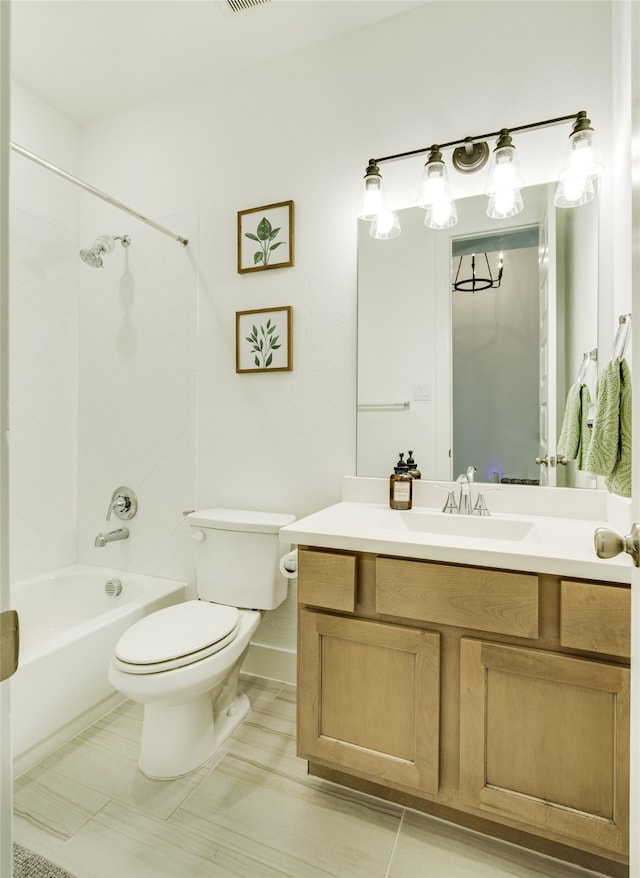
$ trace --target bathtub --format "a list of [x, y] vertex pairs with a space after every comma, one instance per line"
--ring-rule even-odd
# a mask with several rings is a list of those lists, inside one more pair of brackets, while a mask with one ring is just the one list
[[[18, 775], [114, 707], [123, 697], [109, 685], [107, 673], [114, 647], [121, 634], [137, 620], [158, 609], [185, 600], [186, 583], [87, 565], [75, 565], [11, 585], [11, 607], [19, 612], [20, 636], [19, 666], [11, 681], [11, 700], [14, 772]], [[105, 581], [114, 578], [121, 580], [123, 591], [117, 596], [105, 593]]]

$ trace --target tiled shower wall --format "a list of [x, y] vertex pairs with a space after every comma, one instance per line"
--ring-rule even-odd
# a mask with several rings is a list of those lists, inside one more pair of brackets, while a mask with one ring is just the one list
[[19, 580], [73, 563], [76, 558], [77, 456], [78, 397], [77, 392], [78, 322], [78, 285], [77, 234], [58, 219], [39, 215], [36, 210], [12, 203], [10, 217], [10, 502], [11, 539], [10, 548], [11, 581]]
[[[96, 228], [96, 233], [129, 234], [132, 242], [127, 249], [117, 245], [98, 270], [81, 265], [79, 310], [78, 537], [78, 561], [173, 578], [192, 580], [192, 551], [183, 512], [195, 506], [195, 353], [197, 317], [196, 218], [191, 214], [180, 214], [158, 220], [190, 240], [187, 249], [161, 233], [124, 216], [116, 218], [117, 226]], [[134, 489], [139, 501], [139, 511], [132, 521], [105, 520], [112, 491], [122, 484]], [[130, 529], [130, 539], [94, 548], [96, 533], [125, 525]]]
[[[134, 220], [94, 233], [131, 234], [132, 244], [126, 251], [118, 245], [100, 270], [87, 267], [79, 260], [77, 231], [30, 208], [13, 204], [11, 216], [10, 333], [10, 424], [11, 581], [16, 581], [77, 562], [192, 580], [191, 548], [182, 512], [193, 507], [195, 494], [195, 349], [197, 306], [197, 274], [195, 266], [195, 218], [182, 215], [167, 220], [191, 239], [188, 249]], [[139, 497], [139, 513], [131, 522], [105, 521], [111, 492], [122, 484], [131, 487]], [[125, 524], [130, 528], [130, 539], [97, 549], [94, 544], [96, 534]]]

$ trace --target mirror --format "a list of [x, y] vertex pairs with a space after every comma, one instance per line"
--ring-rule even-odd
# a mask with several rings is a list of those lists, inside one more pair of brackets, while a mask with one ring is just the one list
[[[498, 221], [487, 218], [485, 195], [457, 201], [459, 220], [454, 228], [434, 231], [424, 227], [424, 210], [416, 207], [399, 211], [401, 236], [378, 241], [369, 236], [369, 222], [358, 221], [358, 363], [357, 476], [389, 476], [400, 452], [411, 450], [424, 479], [451, 481], [473, 464], [477, 469], [476, 480], [594, 488], [596, 478], [575, 469], [575, 461], [556, 465], [556, 446], [569, 387], [576, 381], [584, 360], [584, 378], [594, 398], [597, 371], [598, 257], [598, 199], [573, 210], [553, 207], [555, 184], [544, 184], [523, 189], [524, 210], [513, 218]], [[474, 292], [469, 284], [453, 290], [453, 282], [471, 278], [471, 256], [475, 253], [476, 277], [497, 279], [499, 253], [505, 260], [500, 285]]]

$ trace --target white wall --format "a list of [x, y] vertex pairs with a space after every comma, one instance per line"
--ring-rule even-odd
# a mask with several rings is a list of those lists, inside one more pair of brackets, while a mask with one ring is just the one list
[[[9, 358], [11, 451], [10, 464], [10, 578], [14, 582], [76, 561], [78, 412], [77, 386], [78, 370], [78, 190], [13, 151], [10, 157], [10, 354]], [[12, 91], [11, 140], [65, 169], [78, 166], [79, 126], [17, 84]]]
[[[517, 3], [434, 2], [390, 20], [298, 52], [189, 94], [182, 94], [97, 123], [83, 133], [84, 174], [101, 187], [154, 216], [198, 209], [201, 235], [192, 249], [199, 274], [196, 505], [226, 504], [304, 514], [339, 499], [341, 476], [355, 472], [356, 225], [353, 219], [359, 184], [368, 158], [458, 137], [588, 109], [607, 154], [611, 71], [609, 5], [605, 3]], [[293, 198], [296, 208], [296, 265], [292, 268], [240, 276], [236, 271], [236, 211]], [[287, 304], [294, 309], [294, 368], [292, 373], [236, 375], [234, 369], [235, 311]], [[559, 128], [519, 139], [522, 160], [531, 184], [554, 176], [569, 131]], [[294, 613], [292, 601], [266, 619], [258, 636], [264, 643], [295, 648]], [[391, 164], [386, 176], [391, 192], [413, 191], [422, 161]], [[88, 485], [98, 474], [81, 472], [84, 493], [92, 494]], [[256, 91], [267, 83], [267, 100], [255, 101]], [[539, 145], [550, 141], [548, 158]]]
[[[138, 333], [154, 310], [153, 293], [137, 284], [130, 311], [114, 274], [111, 289], [98, 288], [85, 274], [80, 322], [83, 356], [80, 418], [81, 557], [85, 557], [111, 488], [129, 478], [140, 495], [141, 511], [130, 544], [109, 547], [104, 557], [188, 577], [192, 575], [179, 516], [186, 505], [234, 505], [304, 514], [339, 499], [341, 476], [355, 472], [356, 225], [354, 215], [360, 181], [369, 157], [587, 109], [598, 132], [606, 163], [609, 149], [611, 64], [609, 6], [607, 2], [437, 2], [236, 75], [95, 123], [82, 131], [81, 177], [154, 218], [176, 217], [175, 229], [192, 236], [188, 264], [177, 254], [179, 282], [162, 290], [162, 305], [186, 322], [177, 339], [167, 341], [167, 358], [188, 383], [182, 362], [192, 371], [194, 399], [189, 413], [197, 447], [189, 463], [189, 426], [158, 465], [165, 478], [172, 469], [185, 482], [163, 493], [143, 464], [124, 473], [128, 442], [140, 459], [140, 437], [162, 436], [178, 413], [162, 406], [148, 407], [146, 393], [132, 377], [144, 355], [144, 345], [132, 357], [116, 343], [130, 316]], [[291, 268], [241, 276], [236, 273], [236, 211], [289, 199], [295, 200], [296, 264]], [[235, 310], [292, 304], [294, 310], [294, 367], [291, 373], [235, 375]], [[517, 143], [529, 185], [554, 176], [568, 131], [562, 127], [522, 136]], [[295, 608], [291, 599], [264, 621], [258, 636], [264, 644], [295, 649]], [[411, 202], [423, 159], [384, 166], [394, 207]], [[83, 196], [80, 208], [83, 237], [125, 228], [120, 214]], [[179, 246], [159, 234], [152, 244], [151, 262]], [[480, 181], [457, 178], [458, 195], [471, 194]], [[131, 265], [141, 230], [127, 221], [132, 238]], [[192, 317], [198, 330], [195, 357], [188, 328]], [[99, 351], [110, 350], [110, 370], [101, 369]], [[122, 253], [109, 257], [122, 270]], [[105, 440], [105, 424], [112, 432], [113, 445]], [[154, 520], [165, 522], [154, 536]], [[256, 102], [257, 89], [268, 96]], [[131, 417], [122, 424], [123, 407]]]

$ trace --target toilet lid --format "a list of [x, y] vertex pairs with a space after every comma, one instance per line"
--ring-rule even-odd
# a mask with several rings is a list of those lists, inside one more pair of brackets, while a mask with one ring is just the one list
[[201, 657], [216, 651], [215, 646], [221, 648], [234, 638], [239, 624], [240, 615], [237, 608], [196, 600], [192, 600], [183, 603], [170, 606], [150, 614], [137, 622], [123, 634], [116, 645], [115, 656], [122, 662], [132, 665], [152, 665], [157, 666], [172, 663], [179, 659], [197, 654]]

